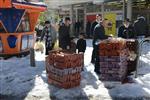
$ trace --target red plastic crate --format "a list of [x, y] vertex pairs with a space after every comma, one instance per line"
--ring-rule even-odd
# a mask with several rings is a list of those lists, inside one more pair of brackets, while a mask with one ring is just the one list
[[80, 85], [81, 76], [80, 74], [82, 70], [82, 68], [84, 65], [84, 55], [82, 54], [77, 54], [65, 51], [52, 51], [50, 52], [49, 53], [49, 57], [46, 58], [46, 68], [48, 76], [48, 82], [51, 84], [58, 86], [62, 88], [70, 88]]
[[52, 84], [61, 88], [63, 88], [67, 89], [76, 87], [80, 85], [80, 81], [82, 81], [80, 79], [78, 80], [71, 81], [62, 83], [51, 79], [49, 77], [48, 79], [48, 83], [51, 84]]

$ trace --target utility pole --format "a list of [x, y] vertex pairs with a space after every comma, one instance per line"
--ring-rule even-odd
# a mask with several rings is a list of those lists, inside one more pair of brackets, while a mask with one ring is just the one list
[[33, 48], [31, 48], [30, 51], [30, 65], [33, 67], [37, 66], [35, 64], [35, 53]]

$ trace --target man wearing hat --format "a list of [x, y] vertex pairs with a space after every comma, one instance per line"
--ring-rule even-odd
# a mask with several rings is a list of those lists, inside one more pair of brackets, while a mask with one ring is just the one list
[[66, 17], [65, 20], [64, 24], [62, 24], [59, 28], [59, 47], [65, 50], [68, 49], [70, 49], [70, 27], [71, 21], [69, 17]]

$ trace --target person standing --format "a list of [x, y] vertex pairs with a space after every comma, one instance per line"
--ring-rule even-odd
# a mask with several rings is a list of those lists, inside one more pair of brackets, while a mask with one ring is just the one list
[[93, 37], [93, 43], [92, 41], [93, 49], [91, 61], [91, 63], [95, 63], [95, 59], [94, 48], [95, 47], [94, 40], [95, 42], [94, 38], [94, 34], [96, 33], [94, 33], [96, 25], [99, 25], [102, 21], [102, 16], [99, 14], [97, 14], [96, 17], [96, 21], [92, 23], [91, 28], [91, 33]]
[[89, 21], [87, 21], [86, 28], [86, 32], [87, 38], [90, 38], [90, 34], [91, 22]]
[[98, 46], [101, 40], [107, 39], [109, 37], [105, 35], [105, 28], [104, 27], [108, 26], [106, 25], [107, 21], [107, 19], [104, 20], [100, 23], [95, 26], [94, 34], [93, 39], [94, 37], [93, 42], [94, 47], [93, 50], [93, 55], [91, 55], [95, 57], [93, 58], [95, 62], [95, 67], [94, 71], [98, 74], [100, 74], [100, 70], [99, 59], [99, 46]]
[[76, 32], [75, 36], [78, 37], [80, 31], [81, 25], [80, 21], [78, 20], [75, 24], [75, 34]]
[[79, 41], [78, 39], [76, 48], [78, 51], [78, 53], [85, 53], [86, 47], [86, 40], [84, 38], [84, 33], [80, 33], [79, 37]]
[[46, 56], [47, 54], [48, 56], [48, 51], [52, 50], [55, 42], [56, 40], [56, 31], [55, 30], [51, 25], [50, 21], [45, 21], [45, 25], [42, 31], [42, 33], [40, 41], [45, 40]]
[[134, 30], [136, 34], [136, 37], [139, 38], [144, 38], [148, 36], [149, 34], [148, 35], [149, 32], [148, 25], [144, 17], [143, 16], [139, 16], [135, 22], [134, 25]]
[[37, 37], [40, 37], [43, 29], [44, 27], [43, 28], [42, 23], [38, 23], [35, 28], [35, 30], [37, 34], [36, 33]]
[[63, 49], [69, 49], [70, 47], [70, 26], [71, 22], [69, 17], [67, 17], [66, 16], [65, 21], [59, 28], [59, 47]]
[[123, 23], [123, 24], [119, 29], [118, 33], [118, 37], [121, 37], [127, 39], [131, 38], [135, 38], [135, 34], [133, 26], [130, 22], [130, 21], [127, 17]]
[[100, 23], [101, 21], [102, 23], [102, 16], [99, 14], [96, 15], [96, 20], [92, 23], [91, 28], [91, 33], [90, 31], [91, 35], [92, 37], [94, 33], [93, 33], [96, 25]]

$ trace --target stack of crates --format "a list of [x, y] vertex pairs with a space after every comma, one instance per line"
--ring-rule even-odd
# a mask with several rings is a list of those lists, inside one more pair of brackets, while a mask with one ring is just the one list
[[99, 61], [100, 65], [100, 80], [105, 81], [123, 81], [126, 76], [127, 68], [127, 60], [128, 50], [126, 48], [126, 41], [124, 39], [112, 38], [113, 39], [109, 39], [102, 41], [101, 42], [99, 45], [99, 51], [100, 63]]
[[72, 88], [80, 85], [81, 77], [80, 73], [81, 73], [84, 63], [83, 54], [77, 54], [64, 51], [51, 51], [50, 53], [49, 51], [49, 55], [50, 56], [46, 57], [46, 69], [48, 77], [48, 81], [49, 83], [65, 89]]

